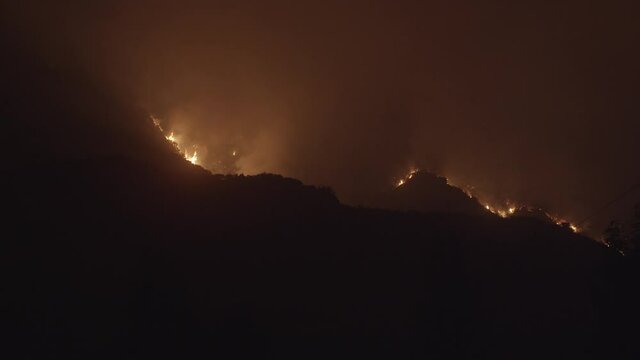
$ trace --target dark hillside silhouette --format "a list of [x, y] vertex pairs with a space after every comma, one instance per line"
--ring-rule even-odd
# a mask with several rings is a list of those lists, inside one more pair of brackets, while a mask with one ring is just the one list
[[447, 179], [425, 171], [417, 171], [412, 177], [401, 185], [390, 189], [378, 196], [378, 200], [374, 202], [378, 207], [408, 211], [451, 213], [477, 215], [487, 214], [486, 210], [479, 204], [477, 200], [466, 195], [461, 189], [448, 185]]
[[[3, 239], [0, 249], [1, 355], [7, 359], [186, 359], [235, 358], [528, 359], [553, 358], [606, 359], [637, 358], [638, 311], [635, 293], [638, 263], [583, 236], [534, 218], [505, 219], [472, 215], [477, 205], [465, 203], [454, 188], [441, 197], [408, 186], [398, 192], [398, 208], [414, 197], [424, 197], [424, 207], [436, 200], [453, 204], [463, 214], [354, 208], [340, 204], [329, 189], [318, 189], [278, 175], [240, 176], [213, 175], [184, 161], [153, 127], [148, 117], [83, 81], [29, 64], [9, 71], [12, 87], [4, 87], [2, 114], [10, 136], [3, 176]], [[424, 182], [443, 187], [442, 180], [425, 175]], [[27, 84], [35, 80], [46, 84], [35, 89]]]

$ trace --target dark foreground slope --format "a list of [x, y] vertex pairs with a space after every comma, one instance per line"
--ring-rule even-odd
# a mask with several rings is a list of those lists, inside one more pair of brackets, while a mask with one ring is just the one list
[[536, 220], [361, 209], [341, 206], [329, 190], [305, 186], [297, 181], [272, 175], [252, 177], [216, 176], [180, 160], [147, 121], [73, 77], [53, 76], [51, 72], [2, 68], [11, 85], [2, 89], [2, 119], [11, 136], [3, 165], [3, 240], [0, 246], [0, 357], [8, 359], [49, 359], [372, 358], [397, 359], [422, 358], [448, 359], [635, 358], [637, 330], [636, 263], [570, 231]]
[[60, 163], [21, 169], [10, 181], [7, 205], [10, 211], [0, 258], [2, 268], [3, 352], [13, 351], [20, 358], [136, 358], [285, 357], [308, 358], [347, 357], [414, 358], [432, 356], [439, 358], [519, 358], [562, 357], [599, 358], [632, 350], [623, 337], [633, 330], [621, 328], [636, 309], [616, 309], [630, 300], [617, 298], [629, 284], [616, 284], [618, 256], [586, 238], [532, 219], [502, 219], [358, 209], [341, 206], [328, 191], [311, 188], [278, 176], [238, 177], [213, 176], [187, 164], [180, 173], [118, 158]]

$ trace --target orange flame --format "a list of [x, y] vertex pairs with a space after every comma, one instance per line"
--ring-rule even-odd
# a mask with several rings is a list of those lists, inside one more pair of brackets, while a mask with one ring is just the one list
[[[199, 160], [197, 150], [194, 150], [190, 156], [188, 153], [185, 146], [180, 143], [178, 138], [172, 130], [169, 134], [165, 134], [165, 132], [160, 123], [159, 119], [153, 116], [150, 116], [154, 124], [160, 131], [164, 135], [165, 139], [171, 143], [186, 160], [195, 165], [197, 165]], [[196, 146], [193, 147], [196, 148]]]
[[[454, 184], [447, 177], [446, 179], [448, 185], [456, 187], [465, 193], [470, 198], [475, 199], [489, 212], [502, 218], [507, 218], [516, 214], [521, 209], [532, 211], [537, 210], [542, 212], [550, 221], [559, 226], [570, 228], [573, 232], [578, 233], [582, 231], [582, 229], [576, 225], [562, 218], [547, 212], [541, 209], [537, 209], [533, 207], [513, 204], [512, 202], [508, 202], [505, 206], [493, 205], [482, 201], [472, 193], [473, 187], [467, 186], [461, 186]], [[396, 188], [404, 185], [420, 170], [414, 168], [409, 171], [409, 173], [402, 178], [396, 183]]]

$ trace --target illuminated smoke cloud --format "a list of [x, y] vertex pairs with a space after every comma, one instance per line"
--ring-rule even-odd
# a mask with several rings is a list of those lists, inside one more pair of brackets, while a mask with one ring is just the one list
[[[574, 0], [555, 5], [530, 0], [507, 4], [433, 2], [317, 1], [278, 0], [233, 2], [78, 2], [74, 8], [40, 3], [38, 12], [20, 2], [7, 5], [4, 16], [14, 35], [33, 48], [52, 66], [76, 67], [157, 116], [166, 130], [173, 131], [180, 151], [193, 161], [216, 172], [281, 173], [311, 184], [332, 186], [343, 202], [367, 205], [372, 194], [390, 185], [412, 165], [445, 176], [501, 215], [522, 204], [560, 214], [573, 221], [584, 218], [640, 177], [637, 162], [640, 114], [633, 94], [640, 79], [636, 13], [623, 2], [611, 1], [602, 12]], [[592, 228], [601, 227], [617, 214], [608, 212], [593, 220]], [[638, 194], [619, 207], [627, 210], [639, 198]]]

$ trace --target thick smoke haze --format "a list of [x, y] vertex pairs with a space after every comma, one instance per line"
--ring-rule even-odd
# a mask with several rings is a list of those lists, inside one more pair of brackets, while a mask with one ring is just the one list
[[[473, 186], [482, 197], [542, 206], [575, 221], [584, 218], [640, 179], [640, 128], [637, 85], [640, 80], [637, 13], [633, 1], [528, 1], [507, 1], [135, 1], [42, 3], [22, 2], [4, 6], [3, 24], [12, 38], [30, 48], [52, 66], [75, 69], [160, 118], [163, 126], [198, 148], [203, 165], [215, 171], [248, 173], [272, 172], [298, 178], [307, 183], [331, 186], [343, 202], [367, 205], [370, 194], [390, 186], [412, 167], [428, 169], [451, 178], [455, 183]], [[629, 210], [637, 193], [600, 215], [602, 221]]]

